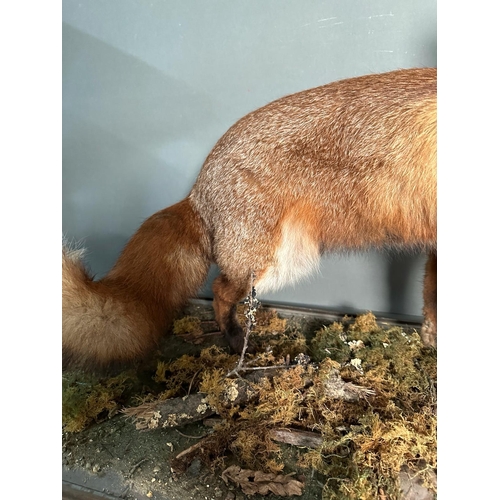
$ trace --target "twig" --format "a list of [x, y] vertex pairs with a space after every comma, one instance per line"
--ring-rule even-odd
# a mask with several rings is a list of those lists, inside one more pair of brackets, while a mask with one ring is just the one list
[[129, 484], [127, 485], [126, 485], [124, 490], [119, 494], [118, 498], [122, 499], [126, 499], [129, 491], [131, 487]]
[[213, 434], [209, 434], [208, 436], [204, 437], [199, 441], [181, 452], [175, 457], [171, 461], [170, 465], [171, 469], [174, 474], [184, 473], [188, 468], [195, 458], [199, 457], [203, 461], [204, 454], [209, 453], [209, 450], [215, 450], [221, 447], [220, 438]]
[[101, 443], [102, 448], [113, 458], [116, 458], [113, 453], [112, 454], [110, 450], [109, 452], [109, 450], [105, 445]]
[[248, 348], [249, 336], [256, 323], [256, 319], [255, 315], [260, 303], [256, 297], [256, 291], [254, 286], [255, 276], [254, 270], [251, 274], [251, 290], [244, 302], [248, 306], [245, 315], [247, 319], [246, 324], [246, 328], [243, 347], [236, 367], [227, 374], [227, 377], [234, 375], [240, 377], [239, 373], [243, 368], [245, 355]]
[[133, 440], [129, 440], [129, 441], [125, 448], [123, 452], [123, 454], [124, 456], [127, 452], [129, 448], [132, 441]]
[[193, 376], [190, 383], [187, 393], [189, 395], [195, 378], [201, 370], [200, 368]]
[[[284, 364], [286, 365], [276, 365], [260, 366], [256, 367], [248, 366], [244, 366], [240, 367], [240, 371], [245, 371], [243, 372], [250, 371], [254, 371], [270, 369], [280, 369], [291, 368], [294, 366], [292, 365], [288, 365]], [[234, 370], [226, 375], [229, 377], [236, 368]]]
[[131, 477], [135, 472], [138, 467], [142, 464], [148, 460], [148, 458], [145, 458], [139, 461], [139, 462], [135, 464], [129, 472], [129, 477]]
[[177, 433], [186, 438], [193, 439], [199, 439], [203, 438], [207, 436], [207, 434], [206, 434], [199, 436], [193, 436], [187, 435], [181, 432], [177, 429], [175, 429]]
[[199, 441], [201, 442], [196, 443], [179, 453], [175, 458], [177, 460], [182, 458], [191, 453], [192, 453], [198, 449], [203, 446], [203, 442]]

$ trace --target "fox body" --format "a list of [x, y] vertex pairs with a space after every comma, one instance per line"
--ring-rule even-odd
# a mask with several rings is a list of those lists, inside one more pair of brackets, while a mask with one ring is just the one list
[[221, 137], [207, 157], [188, 198], [149, 217], [131, 238], [110, 273], [100, 281], [93, 281], [85, 269], [78, 254], [63, 247], [63, 361], [66, 368], [99, 369], [141, 358], [154, 347], [175, 314], [205, 281], [211, 261], [219, 266], [220, 274], [213, 283], [214, 309], [218, 324], [234, 351], [241, 351], [244, 334], [236, 318], [236, 304], [250, 292], [252, 280], [258, 294], [283, 287], [311, 273], [318, 265], [322, 252], [388, 247], [417, 249], [429, 253], [424, 280], [424, 324], [421, 332], [424, 342], [435, 345], [437, 319], [436, 304], [437, 214], [436, 147], [436, 69], [423, 68], [402, 70], [342, 80], [278, 99], [240, 119]]

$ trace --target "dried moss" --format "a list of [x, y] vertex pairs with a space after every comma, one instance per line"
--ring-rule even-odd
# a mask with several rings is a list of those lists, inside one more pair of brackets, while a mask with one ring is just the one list
[[[256, 318], [256, 322], [252, 330], [253, 335], [282, 334], [286, 332], [287, 328], [287, 320], [278, 316], [276, 310], [270, 309], [259, 309]], [[246, 307], [244, 304], [239, 304], [237, 308], [237, 317], [241, 324], [246, 324], [246, 319], [245, 315]]]
[[200, 383], [205, 379], [209, 378], [211, 373], [227, 373], [235, 364], [237, 357], [236, 355], [231, 355], [217, 347], [212, 346], [202, 350], [199, 356], [188, 355], [184, 355], [170, 362], [159, 361], [154, 378], [155, 381], [163, 384], [164, 388], [161, 396], [164, 398], [170, 397], [183, 396], [189, 393], [194, 393], [199, 391]]
[[297, 366], [285, 371], [271, 380], [266, 378], [262, 380], [258, 386], [259, 394], [259, 402], [254, 409], [255, 415], [274, 426], [288, 426], [296, 422], [304, 398], [303, 389], [306, 383], [304, 378], [305, 372], [304, 367]]
[[[234, 438], [231, 442], [230, 447], [231, 451], [237, 456], [240, 462], [250, 469], [276, 473], [282, 471], [284, 466], [281, 462], [269, 457], [272, 456], [279, 456], [280, 449], [278, 445], [270, 439], [267, 427], [266, 425], [241, 425], [239, 430], [235, 434]], [[262, 457], [266, 457], [265, 464], [263, 468]]]
[[192, 316], [186, 316], [179, 319], [174, 322], [172, 330], [175, 335], [180, 335], [196, 333], [203, 334], [203, 331], [201, 327], [201, 321], [199, 318]]
[[[253, 343], [259, 348], [260, 345], [259, 360], [266, 358], [266, 362], [258, 364], [282, 364], [291, 359], [293, 360], [298, 354], [308, 352], [307, 343], [305, 335], [301, 331], [289, 327], [287, 319], [279, 317], [275, 309], [259, 309], [256, 316], [256, 323], [252, 330], [251, 338]], [[238, 308], [238, 320], [244, 324], [245, 318], [244, 314], [245, 310], [245, 306], [241, 304]]]
[[204, 331], [201, 325], [201, 321], [199, 318], [192, 316], [186, 316], [175, 321], [173, 325], [173, 333], [183, 338], [186, 342], [194, 344], [201, 344], [204, 340]]

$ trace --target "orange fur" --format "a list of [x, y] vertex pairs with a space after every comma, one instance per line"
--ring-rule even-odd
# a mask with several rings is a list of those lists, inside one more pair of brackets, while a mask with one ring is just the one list
[[63, 247], [62, 287], [63, 339], [63, 367], [91, 371], [104, 371], [145, 357], [157, 344], [176, 312], [202, 285], [209, 269], [208, 241], [202, 230], [200, 219], [192, 210], [188, 199], [155, 214], [145, 221], [127, 244], [112, 270], [100, 281], [94, 282], [85, 270], [78, 256]]
[[[235, 306], [250, 290], [250, 276], [254, 273], [257, 292], [279, 288], [308, 274], [317, 266], [322, 252], [373, 247], [415, 248], [431, 252], [424, 285], [426, 342], [435, 342], [436, 322], [435, 265], [437, 228], [436, 215], [436, 69], [425, 68], [398, 71], [348, 79], [290, 95], [269, 104], [243, 117], [222, 136], [208, 156], [194, 186], [186, 200], [151, 217], [132, 238], [110, 274], [97, 284], [68, 264], [67, 281], [78, 285], [66, 285], [71, 304], [81, 297], [96, 307], [97, 313], [89, 313], [78, 320], [79, 308], [72, 316], [71, 327], [62, 335], [71, 363], [86, 367], [97, 359], [98, 367], [114, 360], [138, 359], [156, 341], [176, 309], [203, 283], [210, 261], [215, 262], [222, 272], [213, 285], [216, 319], [234, 350], [241, 350], [242, 331], [236, 320]], [[106, 337], [93, 322], [92, 314], [103, 318], [106, 306], [112, 312], [113, 324], [118, 325], [108, 348]], [[87, 334], [77, 333], [86, 324], [92, 325]], [[124, 317], [134, 329], [122, 327]]]

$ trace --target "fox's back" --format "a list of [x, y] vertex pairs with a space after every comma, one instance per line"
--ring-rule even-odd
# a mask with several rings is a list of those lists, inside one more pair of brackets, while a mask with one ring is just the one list
[[435, 237], [436, 227], [436, 69], [425, 68], [397, 71], [343, 80], [281, 98], [245, 116], [231, 127], [217, 143], [207, 158], [190, 197], [215, 237], [247, 240], [256, 237], [246, 233], [276, 231], [285, 217], [302, 219], [313, 228], [314, 236], [324, 248], [355, 247], [383, 244], [428, 246]]

